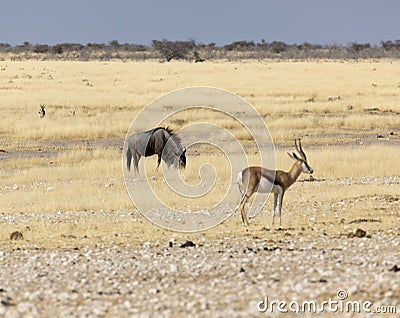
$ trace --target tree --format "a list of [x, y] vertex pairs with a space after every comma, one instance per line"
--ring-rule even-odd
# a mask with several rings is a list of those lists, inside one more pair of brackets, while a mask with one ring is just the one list
[[278, 53], [280, 53], [286, 51], [288, 48], [290, 46], [285, 43], [280, 41], [274, 41], [270, 44], [270, 48], [271, 48], [273, 52]]
[[36, 53], [47, 53], [49, 51], [50, 47], [48, 45], [44, 44], [38, 44], [33, 47], [33, 52]]
[[169, 41], [164, 39], [162, 40], [153, 40], [152, 45], [156, 51], [158, 51], [168, 62], [174, 59], [188, 59], [188, 54], [194, 50], [196, 46], [195, 41], [191, 40], [192, 41]]
[[113, 40], [109, 42], [109, 45], [114, 48], [118, 48], [120, 45], [118, 41], [117, 40]]

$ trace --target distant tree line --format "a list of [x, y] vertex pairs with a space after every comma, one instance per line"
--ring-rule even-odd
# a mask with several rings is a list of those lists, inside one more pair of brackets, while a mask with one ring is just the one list
[[279, 41], [267, 42], [263, 39], [259, 42], [249, 41], [235, 41], [229, 44], [219, 46], [214, 43], [202, 44], [193, 40], [181, 41], [171, 41], [163, 39], [152, 41], [151, 45], [145, 45], [125, 43], [121, 44], [116, 40], [111, 41], [107, 44], [101, 43], [88, 43], [84, 45], [77, 43], [62, 43], [54, 45], [40, 44], [32, 44], [28, 42], [13, 46], [6, 43], [0, 43], [0, 59], [10, 59], [21, 60], [26, 59], [49, 60], [111, 60], [115, 59], [130, 60], [158, 59], [161, 61], [182, 60], [201, 62], [216, 59], [227, 59], [231, 60], [244, 59], [359, 59], [400, 58], [400, 39], [396, 40], [383, 41], [378, 45], [367, 43], [350, 43], [346, 45], [330, 44], [324, 45], [305, 42], [301, 44], [289, 44]]

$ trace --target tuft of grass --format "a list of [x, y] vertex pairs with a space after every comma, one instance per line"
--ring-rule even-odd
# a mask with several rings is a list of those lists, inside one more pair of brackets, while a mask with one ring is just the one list
[[[102, 209], [111, 210], [123, 207], [132, 207], [126, 193], [122, 177], [120, 152], [115, 149], [86, 149], [81, 146], [76, 148], [60, 152], [58, 156], [51, 159], [52, 164], [43, 164], [49, 158], [44, 158], [32, 160], [21, 158], [8, 163], [10, 172], [19, 167], [19, 173], [3, 173], [1, 184], [0, 208], [2, 212], [40, 212], [64, 210], [83, 210]], [[33, 165], [27, 166], [27, 162]]]

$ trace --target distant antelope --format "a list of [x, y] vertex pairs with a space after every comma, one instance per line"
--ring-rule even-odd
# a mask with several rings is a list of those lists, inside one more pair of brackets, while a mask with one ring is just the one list
[[40, 105], [41, 110], [38, 112], [39, 116], [41, 119], [45, 117], [45, 105], [43, 104]]
[[288, 172], [277, 170], [276, 171], [257, 166], [248, 167], [238, 173], [238, 179], [239, 189], [242, 195], [239, 204], [235, 210], [235, 211], [239, 209], [241, 212], [242, 222], [244, 226], [249, 224], [244, 208], [246, 203], [255, 192], [266, 193], [270, 191], [274, 193], [274, 208], [272, 222], [274, 225], [275, 213], [278, 213], [279, 217], [279, 223], [281, 226], [281, 215], [283, 196], [288, 189], [298, 178], [302, 172], [312, 174], [313, 170], [309, 165], [305, 154], [302, 148], [300, 138], [297, 146], [297, 142], [295, 139], [295, 145], [296, 149], [300, 155], [300, 158], [294, 151], [292, 154], [288, 153], [288, 155], [296, 161]]

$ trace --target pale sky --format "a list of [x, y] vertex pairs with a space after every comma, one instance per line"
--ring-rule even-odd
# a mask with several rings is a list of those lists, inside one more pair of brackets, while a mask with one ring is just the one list
[[0, 2], [1, 15], [0, 24], [0, 43], [21, 44], [25, 41], [35, 44], [79, 43], [86, 44], [91, 42], [108, 43], [114, 39], [121, 43], [150, 44], [153, 39], [182, 40], [193, 39], [197, 42], [206, 43], [214, 42], [221, 46], [239, 40], [251, 40], [258, 42], [262, 39], [268, 42], [281, 41], [290, 44], [308, 42], [315, 44], [346, 44], [353, 42], [378, 44], [383, 40], [393, 40], [400, 39], [400, 1], [396, 0], [296, 0], [248, 0], [244, 1], [226, 0], [166, 0], [162, 1], [148, 0], [137, 1], [133, 0], [67, 0], [63, 1], [51, 0], [14, 0]]

